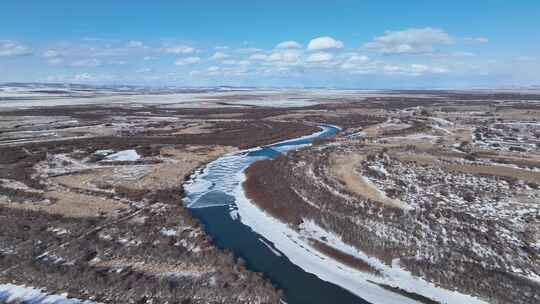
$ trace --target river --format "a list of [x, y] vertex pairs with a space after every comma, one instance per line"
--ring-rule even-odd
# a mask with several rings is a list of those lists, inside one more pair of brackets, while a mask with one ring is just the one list
[[184, 186], [185, 194], [184, 203], [200, 221], [204, 226], [206, 233], [210, 235], [218, 247], [232, 251], [236, 257], [244, 259], [249, 270], [263, 273], [275, 286], [283, 291], [283, 300], [288, 304], [369, 303], [350, 292], [334, 284], [325, 281], [312, 274], [305, 271], [292, 262], [269, 241], [244, 224], [238, 216], [235, 191], [241, 186], [243, 171], [252, 163], [259, 160], [272, 158], [282, 153], [309, 145], [315, 139], [331, 136], [337, 134], [338, 128], [331, 126], [321, 126], [322, 131], [300, 138], [281, 142], [263, 147], [247, 150], [231, 155], [224, 156], [210, 163], [194, 175]]

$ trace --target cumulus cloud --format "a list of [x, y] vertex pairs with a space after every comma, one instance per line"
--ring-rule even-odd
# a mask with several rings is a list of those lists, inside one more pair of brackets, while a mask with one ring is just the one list
[[229, 57], [230, 56], [222, 52], [217, 52], [213, 54], [210, 58], [210, 59], [215, 60], [224, 59]]
[[434, 45], [447, 44], [453, 43], [453, 39], [444, 31], [440, 29], [427, 27], [428, 28], [412, 28], [400, 31], [386, 31], [384, 35], [374, 38], [373, 41], [364, 44], [364, 48], [369, 50], [387, 54], [413, 54], [430, 53], [434, 51]]
[[302, 45], [299, 43], [295, 41], [284, 41], [278, 44], [277, 44], [275, 48], [278, 49], [298, 49], [302, 48]]
[[175, 61], [175, 65], [186, 65], [195, 64], [201, 62], [201, 58], [199, 57], [188, 57], [186, 58], [182, 58]]
[[173, 46], [163, 47], [161, 50], [162, 52], [170, 54], [174, 54], [178, 55], [183, 54], [191, 54], [196, 52], [198, 50], [190, 46], [180, 45], [178, 46]]
[[12, 41], [0, 41], [0, 57], [14, 57], [30, 55], [32, 54], [32, 52], [28, 47], [24, 46]]
[[274, 52], [267, 56], [266, 61], [273, 62], [279, 62], [290, 63], [295, 62], [300, 58], [301, 54], [299, 51], [293, 50], [284, 50], [282, 51], [278, 51]]
[[366, 64], [370, 62], [370, 61], [369, 57], [364, 55], [353, 54], [348, 57], [342, 62], [340, 67], [343, 69], [348, 70], [361, 68], [365, 68]]
[[331, 54], [326, 52], [318, 52], [313, 54], [312, 54], [307, 57], [307, 62], [326, 62], [331, 60], [335, 57]]
[[339, 49], [344, 47], [344, 44], [340, 41], [328, 36], [324, 36], [322, 37], [318, 37], [316, 38], [311, 40], [308, 45], [308, 49], [311, 50], [322, 50], [335, 49]]

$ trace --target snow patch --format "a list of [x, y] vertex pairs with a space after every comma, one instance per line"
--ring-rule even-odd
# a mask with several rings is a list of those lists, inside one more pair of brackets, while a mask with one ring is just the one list
[[66, 294], [58, 295], [50, 295], [46, 293], [41, 289], [10, 284], [0, 284], [0, 302], [7, 303], [21, 303], [44, 304], [96, 304], [99, 302], [95, 302], [86, 300], [72, 299], [68, 298]]
[[136, 161], [140, 159], [141, 158], [140, 156], [135, 150], [131, 149], [132, 150], [128, 150], [120, 151], [116, 153], [106, 156], [105, 160], [112, 161]]
[[175, 236], [177, 235], [177, 231], [174, 229], [172, 229], [162, 228], [160, 231], [161, 234], [165, 236]]

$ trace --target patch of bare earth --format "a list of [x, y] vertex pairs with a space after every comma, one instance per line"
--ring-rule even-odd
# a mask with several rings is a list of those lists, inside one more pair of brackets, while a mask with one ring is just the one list
[[376, 185], [369, 181], [369, 179], [359, 174], [355, 169], [359, 164], [361, 162], [365, 160], [365, 156], [357, 154], [351, 153], [350, 154], [340, 155], [336, 155], [332, 157], [330, 171], [342, 182], [343, 182], [348, 190], [353, 193], [370, 200], [392, 208], [406, 209], [408, 207], [402, 202], [388, 197], [378, 189]]
[[110, 199], [66, 191], [51, 191], [44, 194], [46, 200], [38, 203], [14, 203], [0, 202], [4, 207], [42, 212], [74, 218], [89, 217], [107, 216], [112, 214], [116, 211], [126, 207], [127, 206], [119, 201]]

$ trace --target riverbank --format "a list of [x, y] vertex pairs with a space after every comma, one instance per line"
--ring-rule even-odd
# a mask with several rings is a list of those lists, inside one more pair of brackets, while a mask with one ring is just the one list
[[[534, 177], [538, 169], [522, 162], [538, 155], [538, 149], [525, 153], [510, 146], [506, 149], [498, 144], [486, 147], [487, 138], [500, 137], [507, 133], [525, 135], [515, 139], [527, 147], [536, 142], [525, 134], [532, 134], [530, 129], [505, 127], [493, 122], [486, 102], [485, 127], [476, 128], [471, 142], [464, 141], [472, 120], [456, 106], [451, 115], [440, 111], [435, 118], [399, 112], [387, 121], [330, 141], [322, 141], [314, 147], [253, 163], [241, 178], [245, 187], [237, 189], [238, 215], [244, 223], [273, 243], [277, 249], [302, 268], [351, 291], [369, 301], [386, 304], [384, 297], [375, 296], [377, 288], [363, 288], [362, 283], [369, 283], [417, 302], [464, 303], [535, 303], [540, 297], [538, 285], [539, 261], [538, 238], [539, 234], [538, 209], [539, 185]], [[500, 157], [506, 157], [504, 167], [500, 163]], [[369, 135], [366, 130], [378, 130]], [[516, 120], [516, 112], [510, 119]]]
[[[87, 108], [88, 112], [81, 114], [81, 107], [59, 109], [52, 107], [38, 114], [33, 110], [10, 112], [2, 122], [7, 130], [0, 137], [4, 146], [0, 148], [0, 216], [3, 228], [0, 232], [0, 282], [3, 302], [34, 296], [42, 301], [64, 295], [68, 298], [104, 303], [161, 302], [188, 301], [192, 303], [279, 303], [279, 292], [259, 274], [248, 271], [229, 253], [216, 248], [187, 209], [180, 204], [183, 193], [180, 186], [195, 169], [219, 157], [244, 148], [304, 135], [312, 132], [314, 128], [287, 122], [223, 121], [211, 123], [204, 116], [197, 120], [171, 116], [156, 116], [160, 109], [138, 110], [137, 118], [121, 116], [126, 112], [112, 108]], [[17, 117], [24, 117], [26, 125], [20, 131], [16, 121]], [[42, 123], [47, 124], [49, 133], [35, 130]], [[53, 114], [59, 111], [66, 117], [59, 120]], [[214, 144], [229, 141], [238, 147]], [[89, 113], [100, 111], [108, 113], [99, 117]], [[51, 132], [56, 132], [54, 139], [49, 138]]]

